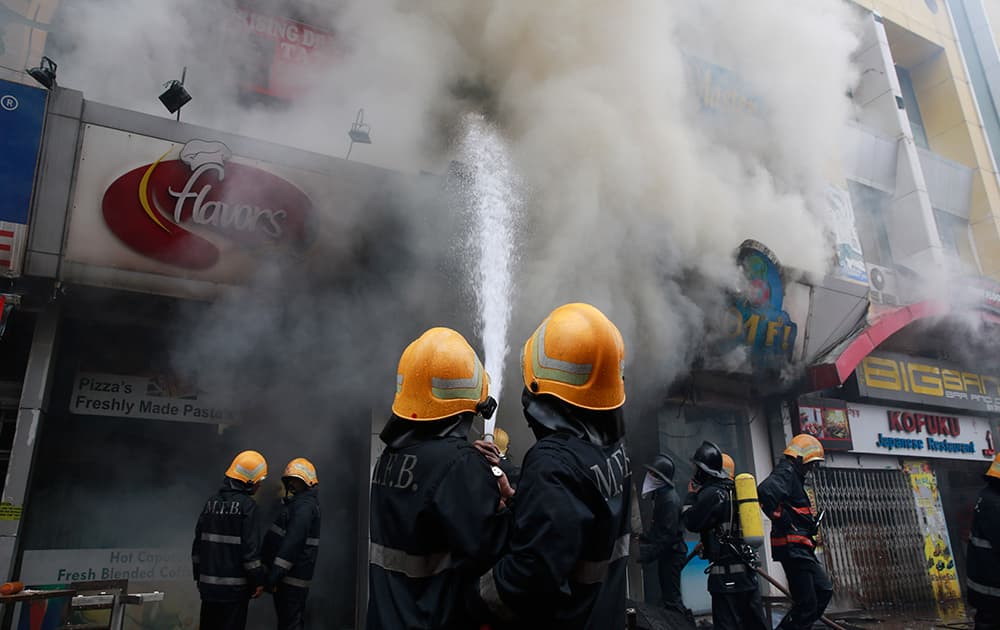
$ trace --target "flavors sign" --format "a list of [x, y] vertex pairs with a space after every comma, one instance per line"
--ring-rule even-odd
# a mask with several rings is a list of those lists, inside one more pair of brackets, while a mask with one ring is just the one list
[[293, 184], [265, 170], [231, 161], [232, 153], [224, 143], [193, 139], [181, 147], [173, 147], [150, 163], [132, 169], [115, 179], [104, 193], [101, 205], [103, 219], [112, 233], [131, 250], [172, 267], [193, 270], [209, 270], [218, 264], [221, 252], [217, 243], [220, 239], [250, 252], [263, 252], [278, 249], [303, 252], [311, 242], [313, 210], [310, 198]]

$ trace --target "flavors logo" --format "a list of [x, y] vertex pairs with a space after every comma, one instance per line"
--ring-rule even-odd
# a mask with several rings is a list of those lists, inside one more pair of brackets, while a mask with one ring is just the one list
[[192, 140], [181, 148], [177, 159], [166, 160], [173, 148], [154, 162], [125, 173], [109, 186], [102, 201], [102, 212], [109, 229], [125, 244], [140, 254], [172, 266], [195, 270], [209, 269], [218, 262], [222, 250], [214, 241], [216, 237], [254, 252], [278, 249], [301, 253], [311, 242], [313, 210], [309, 197], [290, 182], [258, 168], [228, 161], [233, 155], [227, 146], [219, 142]]

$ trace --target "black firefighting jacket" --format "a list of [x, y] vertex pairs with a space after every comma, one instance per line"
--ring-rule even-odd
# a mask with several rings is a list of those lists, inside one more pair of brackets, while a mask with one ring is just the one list
[[1000, 606], [1000, 480], [988, 479], [987, 484], [980, 492], [974, 511], [970, 536], [967, 552], [967, 596], [969, 605], [975, 608], [988, 608], [995, 609]]
[[292, 495], [284, 500], [284, 504], [275, 521], [265, 535], [262, 553], [262, 559], [267, 569], [267, 588], [281, 587], [308, 588], [312, 578], [318, 554], [320, 538], [320, 512], [317, 487], [311, 487], [306, 490]]
[[206, 502], [197, 523], [192, 548], [193, 573], [203, 600], [223, 602], [247, 599], [256, 587], [264, 584], [264, 571], [260, 557], [260, 526], [257, 513], [257, 507], [248, 490], [227, 479], [224, 486]]
[[708, 591], [713, 594], [721, 594], [751, 591], [757, 588], [756, 574], [730, 545], [741, 545], [739, 524], [735, 504], [734, 483], [727, 479], [709, 478], [701, 485], [694, 485], [685, 499], [682, 516], [685, 527], [690, 531], [700, 534], [704, 557], [710, 561]]
[[[555, 401], [525, 395], [525, 413], [539, 440], [525, 456], [513, 505], [514, 523], [509, 547], [493, 569], [482, 576], [473, 599], [476, 605], [490, 612], [494, 627], [587, 630], [604, 630], [621, 626], [626, 594], [626, 574], [630, 534], [631, 472], [626, 448], [617, 431], [600, 433], [592, 430], [596, 424], [609, 428], [620, 419], [620, 411], [602, 413], [607, 417], [585, 422], [573, 417], [570, 408]], [[534, 421], [542, 415], [548, 427], [543, 429]]]
[[771, 536], [772, 558], [777, 561], [792, 559], [815, 559], [814, 551], [817, 528], [815, 513], [804, 487], [804, 476], [790, 459], [784, 458], [775, 467], [773, 471], [758, 487], [758, 495], [762, 509], [772, 522]]
[[682, 508], [678, 494], [673, 486], [665, 486], [653, 491], [653, 515], [649, 530], [643, 540], [642, 552], [639, 560], [645, 563], [669, 556], [686, 554], [687, 547], [684, 541], [684, 527], [681, 520], [681, 512]]
[[368, 630], [429, 629], [447, 630], [475, 628], [463, 598], [477, 577], [495, 562], [506, 539], [511, 513], [499, 508], [500, 496], [497, 480], [485, 458], [465, 439], [471, 414], [457, 426], [447, 426], [451, 420], [418, 423], [394, 417], [381, 435], [388, 446], [376, 463], [371, 484], [370, 521]]

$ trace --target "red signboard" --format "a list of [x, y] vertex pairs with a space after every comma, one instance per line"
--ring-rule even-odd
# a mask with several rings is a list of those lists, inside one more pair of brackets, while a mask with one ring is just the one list
[[134, 251], [163, 263], [193, 270], [208, 270], [219, 261], [220, 249], [213, 241], [219, 237], [255, 253], [277, 249], [303, 252], [312, 239], [313, 208], [309, 197], [293, 184], [269, 172], [247, 165], [229, 161], [232, 155], [226, 144], [193, 139], [181, 149], [177, 159], [166, 160], [171, 151], [154, 161], [123, 174], [107, 188], [101, 205], [104, 221], [115, 236]]
[[252, 52], [246, 62], [240, 88], [248, 91], [285, 100], [293, 100], [302, 94], [309, 86], [311, 77], [333, 58], [334, 49], [332, 33], [304, 23], [282, 17], [262, 14], [248, 8], [239, 8], [236, 13], [236, 18], [230, 26], [250, 44]]

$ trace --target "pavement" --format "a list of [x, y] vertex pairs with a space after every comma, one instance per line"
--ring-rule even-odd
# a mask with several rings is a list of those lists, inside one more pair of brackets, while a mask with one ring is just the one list
[[[831, 611], [827, 616], [848, 630], [970, 630], [974, 627], [972, 621], [961, 602], [951, 602], [946, 604], [918, 607], [874, 609], [851, 611]], [[813, 628], [818, 629], [826, 626], [818, 623]]]

